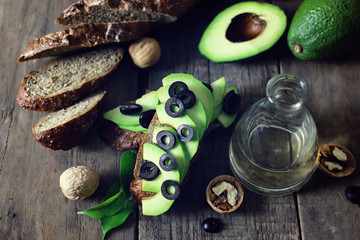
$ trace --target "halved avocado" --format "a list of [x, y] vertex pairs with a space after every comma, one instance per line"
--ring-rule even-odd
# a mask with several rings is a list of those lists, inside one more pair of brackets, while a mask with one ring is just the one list
[[[156, 105], [158, 105], [159, 101], [156, 91], [151, 91], [135, 101], [138, 104], [142, 106], [142, 110], [140, 113], [133, 115], [126, 115], [121, 113], [120, 110], [120, 106], [119, 106], [104, 113], [103, 116], [104, 118], [113, 122], [117, 124], [121, 127], [127, 126], [136, 126], [136, 125], [140, 126], [139, 121], [139, 117], [141, 113], [151, 109], [155, 109]], [[130, 129], [127, 127], [127, 130], [132, 130], [130, 131], [136, 130], [136, 128]]]
[[270, 48], [278, 41], [285, 31], [286, 25], [286, 16], [280, 8], [272, 4], [255, 2], [242, 2], [231, 6], [218, 14], [209, 25], [203, 34], [199, 44], [199, 51], [210, 60], [214, 62], [228, 62], [247, 58], [258, 54]]
[[209, 126], [213, 112], [214, 104], [213, 100], [214, 102], [213, 96], [210, 90], [200, 81], [193, 76], [189, 74], [178, 73], [174, 73], [169, 75], [162, 80], [164, 86], [169, 85], [171, 85], [173, 82], [180, 81], [184, 82], [187, 85], [189, 89], [195, 93], [197, 100], [198, 98], [203, 105], [204, 105], [206, 113], [207, 124], [205, 129]]
[[[195, 123], [198, 129], [199, 133], [199, 138], [201, 138], [206, 129], [207, 119], [206, 112], [205, 108], [199, 99], [196, 99], [195, 105], [188, 109], [185, 109], [185, 113], [189, 115], [189, 116]], [[166, 85], [158, 89], [157, 92], [159, 99], [161, 103], [165, 103], [170, 97], [168, 92], [170, 87], [170, 85]]]
[[164, 126], [156, 126], [154, 130], [153, 137], [153, 142], [157, 143], [156, 142], [156, 139], [157, 133], [163, 130], [164, 130], [168, 131], [174, 134], [176, 141], [175, 146], [170, 149], [166, 151], [175, 157], [177, 165], [179, 170], [180, 176], [180, 182], [182, 182], [187, 173], [187, 172], [189, 168], [189, 164], [190, 160], [189, 155], [185, 147], [183, 142], [182, 142], [178, 139], [176, 131], [173, 128]]
[[[180, 184], [180, 176], [179, 171], [177, 167], [171, 171], [167, 172], [162, 170], [159, 164], [159, 160], [162, 155], [166, 153], [164, 150], [150, 143], [145, 143], [143, 146], [143, 159], [152, 162], [160, 169], [161, 173], [158, 178], [161, 176], [164, 180], [173, 180]], [[159, 215], [165, 212], [170, 208], [174, 201], [175, 200], [169, 200], [164, 197], [160, 191], [153, 196], [148, 198], [142, 198], [142, 210], [144, 215], [149, 215], [154, 216]], [[161, 184], [164, 182], [157, 181], [158, 184]], [[161, 185], [160, 186], [158, 189], [160, 189]]]
[[156, 112], [158, 117], [161, 124], [170, 126], [175, 129], [177, 129], [180, 125], [185, 124], [189, 125], [193, 130], [193, 138], [189, 141], [185, 143], [184, 144], [188, 153], [189, 153], [189, 160], [191, 160], [196, 153], [198, 149], [200, 139], [199, 136], [198, 130], [193, 120], [185, 113], [183, 115], [176, 118], [173, 118], [168, 115], [165, 110], [165, 104], [159, 104], [156, 108]]

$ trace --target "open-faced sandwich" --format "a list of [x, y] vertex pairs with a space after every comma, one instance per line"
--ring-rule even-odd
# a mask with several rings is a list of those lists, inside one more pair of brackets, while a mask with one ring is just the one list
[[127, 133], [136, 132], [144, 133], [138, 152], [133, 179], [130, 186], [130, 191], [135, 201], [142, 206], [143, 215], [160, 215], [168, 210], [180, 193], [180, 187], [187, 174], [191, 162], [195, 159], [204, 135], [216, 125], [221, 125], [226, 128], [233, 123], [242, 105], [242, 100], [235, 87], [226, 87], [226, 81], [223, 77], [209, 84], [197, 80], [193, 75], [178, 73], [169, 75], [162, 80], [163, 86], [156, 91], [152, 91], [147, 93], [133, 103], [122, 105], [104, 113], [104, 118], [113, 122]]

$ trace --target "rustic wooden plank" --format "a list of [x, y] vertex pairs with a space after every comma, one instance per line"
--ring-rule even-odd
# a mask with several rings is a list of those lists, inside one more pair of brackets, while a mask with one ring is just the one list
[[[53, 22], [60, 12], [72, 2], [71, 0], [52, 2], [48, 1], [14, 1], [5, 0], [0, 3], [0, 28], [2, 32], [0, 39], [0, 46], [5, 57], [0, 62], [1, 87], [0, 94], [1, 113], [0, 138], [0, 180], [1, 184], [0, 203], [0, 235], [5, 236], [9, 239], [101, 239], [102, 233], [99, 222], [84, 215], [77, 215], [76, 212], [98, 204], [102, 201], [108, 189], [118, 178], [119, 164], [121, 153], [104, 144], [97, 135], [97, 130], [103, 121], [97, 120], [84, 141], [77, 147], [68, 151], [53, 151], [45, 148], [36, 142], [31, 132], [32, 127], [45, 113], [32, 112], [23, 110], [16, 104], [15, 98], [20, 84], [21, 78], [31, 70], [36, 70], [44, 64], [52, 60], [51, 58], [31, 61], [24, 63], [16, 63], [17, 58], [24, 47], [31, 41], [33, 37], [56, 31], [61, 28]], [[91, 198], [83, 201], [70, 201], [63, 196], [59, 187], [59, 175], [68, 168], [76, 165], [85, 165], [94, 168], [100, 175], [101, 179], [99, 188]], [[119, 68], [109, 77], [108, 88], [108, 93], [105, 98], [102, 110], [107, 110], [121, 103], [134, 99], [138, 94], [137, 71], [126, 56]], [[134, 239], [136, 235], [136, 214], [132, 214], [126, 223], [121, 227], [121, 231], [113, 231], [108, 235], [114, 238]]]
[[[357, 52], [330, 60], [305, 62], [295, 59], [288, 50], [281, 57], [281, 71], [298, 75], [307, 81], [310, 87], [311, 95], [308, 105], [309, 110], [313, 113], [318, 130], [319, 146], [330, 143], [337, 143], [347, 147], [358, 160], [360, 152], [358, 145], [360, 141], [360, 128], [358, 124], [360, 119], [358, 103], [360, 99], [358, 92], [360, 85], [360, 63]], [[360, 235], [359, 229], [356, 225], [359, 221], [358, 206], [347, 201], [344, 193], [347, 186], [360, 184], [359, 170], [351, 176], [343, 179], [334, 179], [325, 175], [318, 171], [306, 186], [297, 194], [297, 198], [302, 239], [357, 239]], [[281, 6], [294, 12], [301, 1], [296, 1], [291, 5], [285, 1], [275, 1]]]
[[[228, 147], [233, 128], [225, 130], [217, 129], [203, 142], [200, 154], [190, 170], [189, 183], [183, 187], [181, 195], [172, 208], [166, 213], [158, 217], [146, 217], [139, 214], [139, 238], [156, 239], [282, 239], [299, 239], [300, 235], [295, 200], [293, 195], [285, 197], [265, 197], [257, 195], [246, 190], [243, 205], [234, 213], [221, 215], [212, 210], [207, 204], [205, 198], [205, 190], [207, 185], [213, 177], [222, 174], [232, 174], [228, 162]], [[172, 53], [163, 56], [158, 65], [149, 71], [149, 86], [154, 89], [160, 87], [159, 80], [172, 72], [183, 72], [192, 74], [202, 81], [212, 82], [222, 76], [226, 77], [229, 85], [235, 85], [244, 99], [244, 109], [265, 96], [265, 86], [268, 79], [280, 72], [278, 67], [276, 49], [258, 58], [239, 62], [216, 64], [210, 62], [198, 52], [197, 47], [201, 35], [207, 24], [222, 7], [232, 5], [227, 2], [220, 7], [218, 1], [215, 5], [207, 6], [206, 10], [202, 9], [204, 14], [200, 17], [195, 13], [183, 19], [177, 24], [155, 34], [154, 36], [159, 39], [163, 52]], [[217, 217], [222, 223], [222, 231], [217, 234], [209, 234], [202, 230], [201, 222], [208, 217]]]

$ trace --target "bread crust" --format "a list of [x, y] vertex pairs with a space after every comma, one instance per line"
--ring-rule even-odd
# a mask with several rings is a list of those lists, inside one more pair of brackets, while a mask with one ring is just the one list
[[[55, 22], [62, 25], [69, 25], [69, 21], [72, 22], [80, 15], [90, 13], [97, 8], [102, 8], [116, 11], [120, 12], [125, 16], [130, 17], [132, 21], [141, 21], [148, 20], [141, 17], [142, 16], [131, 17], [132, 12], [142, 12], [148, 14], [153, 14], [155, 19], [161, 22], [173, 22], [177, 20], [177, 18], [181, 16], [189, 10], [195, 5], [201, 2], [203, 0], [145, 0], [141, 1], [135, 0], [81, 0], [71, 5], [66, 9], [61, 14], [56, 20]], [[73, 21], [70, 21], [71, 17]]]
[[44, 36], [35, 38], [24, 50], [18, 59], [18, 62], [44, 57], [57, 55], [83, 48], [87, 48], [97, 46], [101, 44], [118, 43], [125, 42], [141, 38], [149, 32], [152, 28], [156, 26], [156, 22], [146, 21], [147, 22], [131, 22], [114, 24], [110, 23], [92, 24], [80, 24], [54, 33], [50, 33]]
[[[118, 65], [122, 59], [123, 55], [123, 49], [119, 49], [120, 51], [119, 58], [117, 58], [113, 65], [106, 73], [101, 76], [86, 82], [77, 88], [52, 95], [46, 96], [35, 96], [30, 93], [26, 88], [26, 81], [31, 77], [37, 74], [39, 72], [32, 71], [27, 75], [23, 78], [16, 98], [18, 103], [21, 108], [34, 111], [55, 111], [69, 106], [80, 100], [84, 96], [93, 92], [97, 90], [106, 82], [106, 78]], [[48, 66], [56, 64], [59, 61], [56, 61], [42, 67], [41, 69], [46, 69]]]
[[44, 131], [37, 131], [36, 128], [46, 117], [46, 116], [39, 120], [39, 121], [32, 129], [33, 134], [36, 140], [42, 145], [53, 150], [68, 150], [78, 145], [87, 133], [94, 121], [98, 114], [98, 107], [104, 96], [106, 92], [104, 90], [101, 97], [93, 107], [87, 110], [87, 111], [65, 123]]

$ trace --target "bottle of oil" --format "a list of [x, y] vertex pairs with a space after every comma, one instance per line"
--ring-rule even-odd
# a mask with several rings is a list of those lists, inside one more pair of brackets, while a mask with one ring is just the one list
[[266, 93], [267, 97], [257, 102], [246, 111], [239, 120], [235, 128], [230, 145], [230, 165], [236, 177], [249, 189], [260, 194], [271, 195], [286, 195], [298, 190], [308, 181], [316, 169], [317, 141], [317, 132], [315, 123], [311, 115], [304, 105], [308, 98], [309, 94], [308, 87], [305, 81], [293, 75], [287, 74], [282, 74], [276, 76], [269, 80], [266, 87]]

